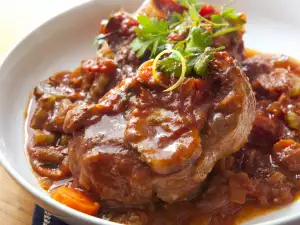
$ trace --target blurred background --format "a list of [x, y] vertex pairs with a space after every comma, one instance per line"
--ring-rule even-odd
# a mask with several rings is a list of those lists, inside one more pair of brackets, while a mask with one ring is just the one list
[[2, 58], [4, 53], [15, 43], [19, 40], [26, 34], [45, 21], [50, 18], [61, 12], [81, 3], [88, 1], [89, 0], [0, 0], [0, 35], [1, 33], [0, 42], [0, 61]]

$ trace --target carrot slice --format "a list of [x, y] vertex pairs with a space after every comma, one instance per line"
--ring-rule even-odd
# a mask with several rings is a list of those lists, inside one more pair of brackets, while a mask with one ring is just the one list
[[57, 201], [69, 207], [89, 215], [96, 215], [100, 209], [100, 205], [96, 202], [92, 200], [89, 196], [82, 192], [65, 186], [63, 186], [56, 189], [51, 193], [51, 197]]
[[279, 141], [275, 144], [274, 143], [273, 150], [275, 153], [279, 152], [288, 147], [296, 143], [294, 142], [296, 141], [291, 140], [287, 140], [283, 139]]

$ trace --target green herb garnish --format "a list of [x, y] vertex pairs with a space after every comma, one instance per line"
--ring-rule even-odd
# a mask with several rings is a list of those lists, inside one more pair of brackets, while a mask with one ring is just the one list
[[144, 15], [139, 15], [137, 19], [140, 25], [135, 31], [137, 36], [137, 38], [131, 43], [131, 47], [132, 51], [137, 52], [137, 56], [140, 57], [144, 55], [146, 50], [149, 50], [151, 53], [151, 57], [155, 57], [156, 56], [158, 51], [157, 50], [158, 48], [163, 46], [163, 45], [167, 44], [166, 38], [170, 33], [168, 22], [166, 21], [155, 18], [151, 20], [150, 18]]
[[97, 50], [101, 49], [102, 46], [104, 42], [108, 35], [102, 34], [100, 34], [96, 36], [93, 43], [93, 46], [96, 47]]
[[[238, 31], [243, 29], [243, 24], [246, 22], [241, 15], [237, 14], [233, 8], [228, 8], [217, 14], [212, 14], [209, 19], [200, 15], [199, 12], [201, 5], [198, 0], [178, 0], [177, 2], [187, 9], [184, 13], [180, 14], [176, 12], [169, 14], [167, 20], [160, 20], [156, 18], [150, 18], [144, 15], [138, 15], [139, 26], [135, 29], [136, 38], [131, 44], [132, 51], [136, 53], [137, 57], [143, 57], [146, 53], [150, 54], [150, 58], [155, 58], [155, 67], [154, 71], [159, 71], [165, 74], [177, 76], [182, 83], [184, 77], [192, 74], [204, 78], [208, 73], [208, 65], [214, 58], [214, 52], [225, 49], [223, 46], [215, 48], [213, 46], [213, 38], [219, 36]], [[179, 40], [170, 38], [170, 37], [178, 34]], [[183, 77], [182, 71], [186, 72]], [[179, 84], [176, 81], [176, 87]], [[184, 60], [184, 69], [183, 66], [183, 58]], [[152, 73], [155, 77], [155, 72]], [[165, 53], [161, 55], [162, 51]]]
[[187, 66], [185, 58], [182, 55], [179, 51], [172, 49], [170, 50], [165, 50], [162, 52], [154, 59], [152, 67], [152, 73], [156, 82], [164, 86], [161, 82], [160, 83], [159, 77], [157, 74], [157, 69], [156, 71], [157, 65], [158, 61], [159, 63], [159, 58], [165, 54], [171, 53], [175, 55], [179, 58], [180, 62], [181, 72], [179, 78], [175, 84], [163, 91], [165, 91], [165, 92], [174, 90], [175, 89], [183, 82], [186, 75]]
[[240, 16], [242, 15], [237, 14], [235, 9], [233, 8], [229, 8], [225, 9], [221, 14], [221, 17], [225, 18], [228, 22], [230, 22], [234, 24], [245, 24], [246, 22], [243, 17]]
[[[188, 37], [184, 41], [180, 42], [174, 46], [174, 49], [178, 50], [185, 58], [187, 62], [187, 66], [186, 75], [192, 74], [192, 72], [199, 76], [203, 78], [207, 75], [207, 70], [209, 62], [214, 59], [214, 52], [226, 49], [222, 47], [216, 49], [208, 46], [211, 46], [213, 42], [211, 34], [206, 30], [202, 28], [197, 27], [193, 27], [190, 31]], [[158, 62], [157, 70], [168, 74], [172, 74], [178, 77], [180, 73], [181, 69], [181, 64], [178, 57], [172, 54], [170, 56], [163, 59]]]

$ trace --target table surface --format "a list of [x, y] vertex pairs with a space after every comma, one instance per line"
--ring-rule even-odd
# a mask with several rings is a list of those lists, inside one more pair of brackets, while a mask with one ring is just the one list
[[4, 225], [27, 225], [31, 224], [31, 220], [34, 207], [34, 202], [33, 198], [14, 181], [8, 174], [0, 164], [0, 221], [5, 221]]
[[[43, 22], [57, 14], [73, 6], [88, 0], [42, 0], [44, 1], [36, 0], [0, 0], [0, 27], [1, 33], [6, 35], [1, 35], [0, 48], [0, 61], [11, 46], [19, 40], [27, 33]], [[0, 164], [0, 224], [11, 225], [30, 225], [34, 208], [34, 199], [12, 179]]]

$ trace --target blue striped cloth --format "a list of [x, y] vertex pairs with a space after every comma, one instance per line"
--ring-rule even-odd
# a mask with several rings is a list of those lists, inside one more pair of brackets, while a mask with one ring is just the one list
[[35, 207], [34, 214], [32, 220], [32, 225], [68, 225], [57, 218], [53, 216], [53, 215], [42, 208], [40, 206], [36, 205]]

